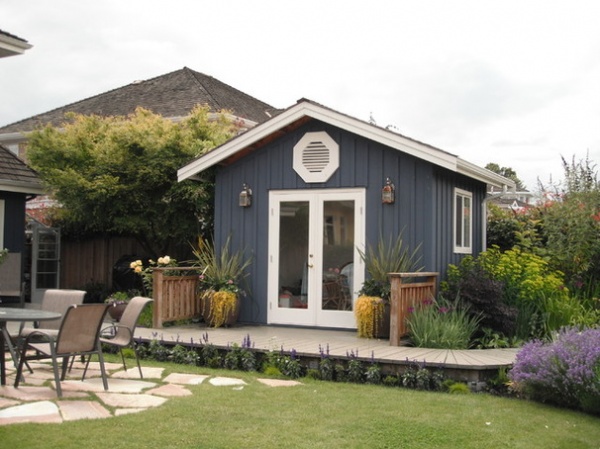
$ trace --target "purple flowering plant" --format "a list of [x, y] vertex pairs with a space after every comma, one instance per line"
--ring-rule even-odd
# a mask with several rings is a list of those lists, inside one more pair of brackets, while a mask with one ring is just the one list
[[582, 410], [591, 413], [600, 414], [600, 328], [580, 329], [567, 327], [560, 330], [553, 341], [549, 342], [534, 340], [524, 345], [517, 355], [515, 363], [512, 369], [509, 373], [509, 377], [513, 383], [512, 387], [526, 396], [539, 401]]

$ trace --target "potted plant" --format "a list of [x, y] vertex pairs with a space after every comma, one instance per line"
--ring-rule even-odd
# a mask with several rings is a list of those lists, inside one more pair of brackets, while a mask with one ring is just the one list
[[416, 268], [421, 258], [419, 254], [420, 245], [411, 252], [406, 248], [401, 232], [394, 241], [391, 235], [385, 241], [381, 235], [376, 247], [368, 246], [365, 251], [358, 250], [361, 258], [365, 264], [368, 277], [364, 282], [360, 291], [354, 309], [359, 337], [374, 338], [389, 338], [390, 328], [390, 303], [391, 285], [388, 277], [389, 273], [421, 271], [422, 267]]
[[213, 244], [200, 239], [198, 248], [194, 250], [197, 265], [201, 267], [198, 284], [198, 291], [201, 302], [202, 315], [208, 326], [213, 327], [230, 326], [236, 322], [239, 314], [240, 297], [246, 293], [240, 288], [240, 284], [247, 275], [246, 269], [250, 266], [250, 260], [244, 258], [244, 251], [231, 251], [229, 237], [218, 253]]
[[111, 318], [116, 321], [120, 321], [122, 315], [127, 305], [131, 299], [140, 293], [137, 291], [118, 291], [111, 294], [105, 301], [105, 303], [110, 304], [111, 307], [109, 307], [108, 312]]

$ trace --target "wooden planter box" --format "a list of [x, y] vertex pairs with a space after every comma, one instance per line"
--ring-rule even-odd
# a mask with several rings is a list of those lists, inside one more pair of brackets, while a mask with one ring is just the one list
[[[200, 300], [197, 294], [197, 289], [198, 275], [194, 273], [198, 268], [186, 267], [155, 268], [153, 271], [153, 297], [154, 301], [153, 318], [153, 328], [161, 328], [164, 322], [183, 320], [198, 317], [201, 313], [201, 309]], [[181, 271], [183, 275], [164, 275], [167, 270], [170, 274], [174, 271]], [[193, 275], [185, 272], [194, 271]]]
[[435, 298], [438, 272], [416, 272], [414, 273], [390, 273], [391, 289], [390, 340], [390, 345], [395, 346], [400, 346], [400, 339], [408, 333], [406, 323], [406, 319], [410, 308], [414, 308], [415, 305], [427, 299]]

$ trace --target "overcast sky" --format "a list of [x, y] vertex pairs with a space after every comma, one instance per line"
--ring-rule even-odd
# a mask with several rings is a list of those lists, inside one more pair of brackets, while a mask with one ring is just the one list
[[366, 121], [372, 116], [379, 126], [393, 126], [398, 132], [452, 153], [483, 167], [490, 161], [513, 168], [530, 190], [536, 190], [538, 177], [544, 182], [563, 178], [560, 157], [583, 159], [589, 151], [591, 161], [600, 162], [600, 1], [518, 0], [365, 1], [343, 0], [264, 1], [212, 0], [108, 0], [94, 2], [77, 0], [1, 0], [0, 5], [0, 29], [26, 39], [34, 46], [23, 55], [0, 60], [0, 127], [139, 80], [162, 75], [186, 67], [214, 77], [276, 107], [284, 109], [303, 97]]

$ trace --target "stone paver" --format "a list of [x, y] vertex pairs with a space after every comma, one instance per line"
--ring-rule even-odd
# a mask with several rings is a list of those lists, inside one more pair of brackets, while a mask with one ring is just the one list
[[175, 384], [168, 384], [149, 390], [146, 393], [148, 394], [166, 397], [187, 396], [192, 395], [192, 392], [183, 386]]
[[95, 401], [58, 401], [57, 404], [60, 410], [62, 416], [65, 421], [70, 421], [84, 419], [97, 419], [110, 417], [111, 415], [110, 411], [108, 410], [99, 403]]
[[42, 401], [38, 402], [33, 402], [19, 405], [0, 410], [0, 425], [28, 422], [32, 422], [55, 423], [62, 422], [58, 407], [54, 402], [48, 401]]
[[191, 385], [196, 385], [200, 384], [210, 376], [204, 375], [192, 375], [188, 374], [172, 373], [164, 379], [165, 382], [178, 384]]
[[127, 408], [139, 408], [156, 407], [163, 404], [168, 399], [161, 397], [159, 397], [147, 394], [132, 394], [110, 393], [98, 393], [97, 395], [99, 399], [107, 405], [112, 407]]
[[240, 386], [248, 385], [243, 380], [234, 378], [222, 377], [214, 377], [209, 380], [209, 384], [216, 386]]
[[265, 385], [273, 387], [288, 387], [293, 386], [302, 385], [302, 383], [297, 381], [291, 380], [272, 379], [268, 378], [260, 378], [256, 380]]

